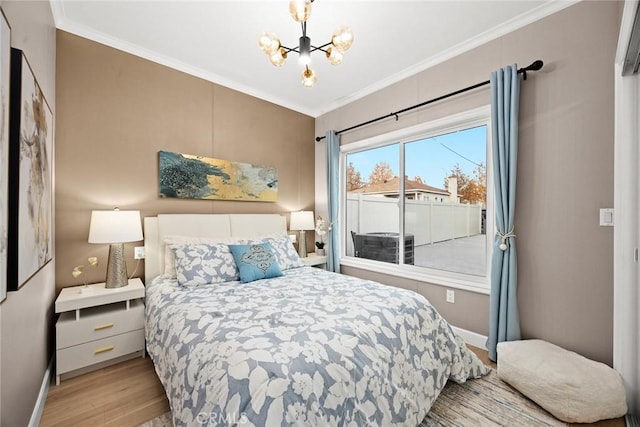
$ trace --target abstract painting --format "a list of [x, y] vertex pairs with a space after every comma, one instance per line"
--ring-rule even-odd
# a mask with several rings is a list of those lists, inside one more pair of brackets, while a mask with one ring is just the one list
[[249, 201], [257, 201], [272, 202], [277, 201], [277, 170], [273, 167], [263, 166], [171, 152], [159, 151], [159, 160], [160, 197], [199, 199]]
[[9, 177], [8, 173], [9, 165], [9, 104], [10, 82], [10, 62], [11, 58], [10, 39], [10, 28], [4, 14], [0, 13], [0, 303], [6, 298], [7, 284], [8, 228], [8, 181]]
[[11, 73], [10, 171], [9, 260], [10, 271], [8, 289], [17, 290], [52, 259], [52, 172], [53, 116], [30, 66], [21, 50], [12, 49]]

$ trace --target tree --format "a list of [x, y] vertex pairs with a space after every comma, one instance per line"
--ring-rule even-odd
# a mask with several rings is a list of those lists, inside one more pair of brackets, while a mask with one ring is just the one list
[[486, 178], [486, 165], [481, 162], [476, 168], [474, 171], [474, 180], [476, 184], [476, 195], [475, 199], [479, 201], [486, 206], [487, 183]]
[[364, 187], [361, 176], [360, 172], [356, 170], [352, 163], [350, 162], [347, 167], [346, 175], [347, 187], [348, 192]]
[[449, 174], [444, 180], [444, 188], [447, 188], [448, 184], [448, 178], [453, 177], [457, 178], [457, 187], [458, 195], [463, 196], [464, 190], [468, 185], [470, 179], [468, 175], [461, 169], [460, 165], [456, 163]]
[[[459, 164], [457, 164], [453, 167], [449, 176], [457, 178], [457, 191], [461, 202], [473, 204], [480, 203], [486, 206], [486, 166], [481, 162], [474, 171], [474, 178], [470, 178], [461, 168]], [[445, 179], [444, 185], [447, 186], [447, 179]]]
[[374, 168], [369, 177], [369, 184], [383, 183], [393, 178], [394, 174], [391, 167], [388, 163], [383, 161], [376, 164]]

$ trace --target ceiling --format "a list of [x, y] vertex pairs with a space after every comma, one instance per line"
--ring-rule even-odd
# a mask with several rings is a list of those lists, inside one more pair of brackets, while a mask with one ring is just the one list
[[258, 36], [265, 30], [279, 35], [283, 45], [296, 48], [301, 32], [300, 25], [289, 16], [287, 0], [273, 1], [97, 0], [51, 0], [56, 27], [61, 29], [306, 114], [316, 117], [513, 30], [573, 4], [576, 0], [527, 1], [483, 0], [455, 1], [351, 1], [317, 0], [313, 3], [311, 16], [307, 23], [307, 34], [315, 46], [329, 42], [332, 33], [340, 25], [348, 25], [354, 33], [354, 42], [341, 65], [331, 66], [320, 51], [313, 52], [311, 67], [317, 72], [318, 80], [314, 88], [305, 88], [300, 84], [302, 69], [295, 53], [290, 54], [287, 62], [280, 68], [274, 67], [257, 45]]

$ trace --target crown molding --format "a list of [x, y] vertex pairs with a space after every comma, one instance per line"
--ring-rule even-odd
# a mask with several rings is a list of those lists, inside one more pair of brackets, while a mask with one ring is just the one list
[[551, 0], [498, 26], [456, 45], [449, 49], [431, 57], [388, 78], [382, 80], [359, 91], [315, 108], [310, 108], [293, 103], [255, 88], [240, 84], [232, 80], [186, 63], [105, 34], [85, 26], [70, 22], [66, 19], [63, 1], [50, 0], [51, 7], [56, 28], [131, 54], [168, 67], [229, 88], [307, 115], [315, 118], [355, 101], [448, 60], [516, 30], [580, 2], [581, 0]]
[[243, 93], [316, 118], [316, 112], [301, 105], [295, 104], [248, 86], [243, 85], [219, 75], [153, 51], [97, 31], [88, 27], [67, 21], [63, 17], [63, 10], [59, 8], [54, 14], [56, 28], [133, 55], [170, 68]]
[[498, 26], [456, 45], [451, 48], [429, 58], [392, 76], [353, 94], [345, 97], [318, 110], [318, 116], [329, 112], [369, 95], [453, 58], [507, 34], [578, 3], [583, 0], [552, 0], [528, 12], [513, 18]]

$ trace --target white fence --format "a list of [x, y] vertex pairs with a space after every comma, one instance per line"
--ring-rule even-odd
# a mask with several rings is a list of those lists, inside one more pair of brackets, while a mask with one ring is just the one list
[[[405, 200], [405, 234], [413, 234], [415, 246], [430, 244], [443, 241], [480, 234], [482, 229], [482, 206], [466, 204], [412, 200]], [[347, 199], [346, 226], [346, 233], [399, 232], [399, 199], [389, 198], [378, 196], [366, 196], [359, 194], [348, 194]], [[353, 254], [353, 244], [352, 239], [347, 239], [347, 254]]]

